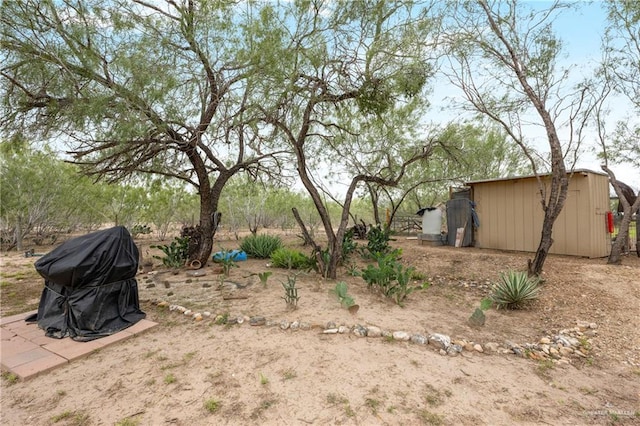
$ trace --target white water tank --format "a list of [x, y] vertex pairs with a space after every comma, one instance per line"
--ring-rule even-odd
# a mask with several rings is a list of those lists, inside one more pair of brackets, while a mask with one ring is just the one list
[[442, 226], [442, 213], [440, 209], [436, 207], [429, 207], [424, 210], [422, 217], [422, 234], [440, 235]]

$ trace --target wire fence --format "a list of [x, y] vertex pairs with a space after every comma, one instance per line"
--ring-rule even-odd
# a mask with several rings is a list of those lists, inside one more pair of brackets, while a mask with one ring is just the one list
[[421, 233], [422, 226], [421, 217], [417, 215], [401, 215], [395, 214], [390, 224], [390, 228], [394, 233], [403, 234], [417, 234]]

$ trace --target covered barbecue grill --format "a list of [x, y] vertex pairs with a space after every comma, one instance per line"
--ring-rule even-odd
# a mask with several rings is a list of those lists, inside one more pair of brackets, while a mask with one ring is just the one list
[[42, 294], [36, 318], [33, 318], [49, 337], [61, 338], [68, 336], [77, 341], [88, 341], [113, 334], [133, 325], [145, 317], [145, 313], [140, 310], [136, 277], [138, 266], [139, 252], [129, 232], [122, 226], [112, 228], [92, 233], [69, 240], [39, 259], [35, 264], [35, 268], [45, 280], [45, 287]]

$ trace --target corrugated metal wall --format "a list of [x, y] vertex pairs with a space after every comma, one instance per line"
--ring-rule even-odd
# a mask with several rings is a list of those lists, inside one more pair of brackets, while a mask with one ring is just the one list
[[[522, 178], [471, 183], [473, 195], [481, 225], [475, 232], [476, 247], [535, 252], [540, 241], [544, 214], [540, 200], [538, 184], [535, 177]], [[552, 253], [593, 257], [603, 257], [609, 254], [610, 242], [606, 227], [605, 215], [609, 207], [608, 177], [599, 174], [582, 172], [572, 175], [564, 209], [554, 224]], [[545, 185], [550, 186], [550, 178], [544, 178]]]

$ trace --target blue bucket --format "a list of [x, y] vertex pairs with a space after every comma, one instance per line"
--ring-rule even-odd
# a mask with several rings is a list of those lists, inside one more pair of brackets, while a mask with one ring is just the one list
[[239, 250], [233, 250], [229, 252], [217, 252], [212, 255], [213, 261], [217, 261], [228, 260], [230, 259], [234, 261], [243, 261], [247, 260], [247, 255], [245, 251]]

